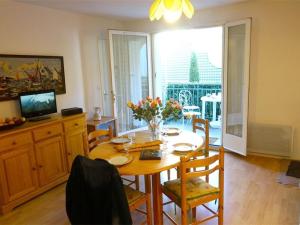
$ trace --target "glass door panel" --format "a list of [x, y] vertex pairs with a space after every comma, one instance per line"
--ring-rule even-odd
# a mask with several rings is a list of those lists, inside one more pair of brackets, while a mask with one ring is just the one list
[[248, 95], [249, 71], [249, 63], [250, 41], [250, 20], [246, 20], [225, 25], [225, 52], [224, 75], [224, 110], [223, 143], [225, 148], [246, 156], [247, 130]]

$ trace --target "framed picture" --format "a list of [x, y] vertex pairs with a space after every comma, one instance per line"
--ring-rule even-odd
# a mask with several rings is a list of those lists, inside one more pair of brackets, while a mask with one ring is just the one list
[[18, 98], [18, 94], [21, 92], [54, 89], [57, 94], [62, 94], [66, 93], [65, 80], [64, 69], [63, 56], [56, 56], [16, 55], [12, 55], [0, 54], [0, 101], [10, 100]]

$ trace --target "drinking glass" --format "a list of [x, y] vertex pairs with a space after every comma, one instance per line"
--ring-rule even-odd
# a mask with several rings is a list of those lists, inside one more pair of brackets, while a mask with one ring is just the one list
[[131, 132], [133, 133], [128, 133], [128, 138], [130, 139], [130, 143], [135, 143], [135, 132]]
[[123, 145], [126, 156], [129, 155], [129, 151], [131, 144], [132, 143], [126, 143]]
[[168, 147], [168, 141], [166, 136], [165, 135], [161, 135], [161, 141], [162, 143], [161, 148], [162, 146], [161, 150], [166, 151], [167, 151]]

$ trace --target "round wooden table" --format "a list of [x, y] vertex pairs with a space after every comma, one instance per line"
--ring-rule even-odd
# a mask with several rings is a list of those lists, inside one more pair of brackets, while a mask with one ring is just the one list
[[[133, 160], [128, 164], [118, 167], [119, 175], [151, 175], [152, 179], [152, 187], [153, 209], [153, 216], [155, 225], [159, 225], [163, 224], [162, 201], [162, 194], [160, 184], [160, 172], [179, 166], [180, 156], [172, 152], [172, 145], [179, 143], [190, 143], [199, 147], [203, 145], [204, 141], [203, 137], [192, 132], [188, 131], [182, 131], [179, 135], [173, 136], [161, 136], [160, 139], [164, 139], [167, 144], [167, 149], [163, 150], [162, 159], [160, 160], [139, 160], [140, 152], [132, 152], [128, 153], [133, 157]], [[99, 145], [89, 153], [89, 157], [92, 159], [100, 158], [104, 159], [108, 159], [114, 156], [120, 155], [125, 153], [118, 152], [114, 147], [115, 145], [111, 143], [104, 143]], [[145, 143], [146, 141], [150, 141], [151, 136], [149, 131], [141, 131], [135, 133], [135, 143]], [[150, 192], [150, 185], [145, 184], [146, 188], [146, 192]]]

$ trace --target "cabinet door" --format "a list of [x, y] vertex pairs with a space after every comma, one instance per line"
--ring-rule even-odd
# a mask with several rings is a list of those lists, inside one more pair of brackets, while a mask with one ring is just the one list
[[33, 146], [31, 145], [26, 145], [11, 150], [10, 152], [0, 155], [0, 185], [3, 192], [3, 202], [6, 203], [21, 197], [37, 189], [38, 186], [37, 181], [37, 176], [36, 163], [34, 155]]
[[72, 163], [74, 159], [77, 155], [85, 155], [86, 141], [86, 136], [84, 132], [77, 132], [75, 133], [71, 133], [66, 135], [66, 146], [67, 150], [68, 162], [69, 172], [71, 169]]
[[66, 164], [65, 153], [64, 145], [62, 136], [58, 136], [36, 143], [36, 153], [37, 159], [38, 171], [40, 186], [43, 186], [50, 183], [63, 176], [67, 174]]

